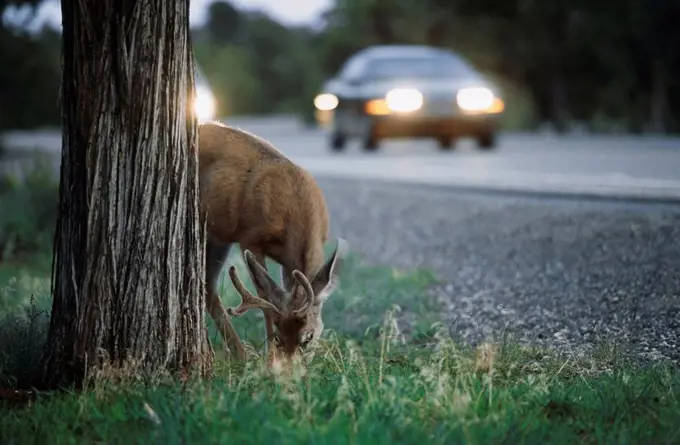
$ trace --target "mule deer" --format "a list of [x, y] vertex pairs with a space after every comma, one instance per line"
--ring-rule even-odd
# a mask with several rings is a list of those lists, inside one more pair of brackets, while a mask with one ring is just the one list
[[[338, 271], [347, 249], [346, 241], [340, 239], [330, 259], [324, 263], [323, 246], [329, 236], [329, 217], [323, 194], [311, 175], [292, 162], [268, 142], [252, 134], [217, 123], [204, 123], [199, 128], [199, 178], [202, 209], [206, 218], [207, 234], [206, 257], [206, 306], [226, 343], [237, 357], [245, 358], [245, 349], [227, 315], [239, 316], [251, 309], [259, 308], [264, 312], [266, 350], [270, 360], [290, 360], [317, 339], [323, 330], [322, 305], [338, 284]], [[253, 295], [244, 287], [233, 265], [229, 269], [229, 276], [242, 301], [238, 307], [225, 310], [216, 291], [217, 279], [233, 243], [240, 244], [248, 270], [258, 295]], [[282, 288], [273, 280], [266, 268], [266, 256], [282, 265]], [[270, 352], [270, 342], [275, 345]]]

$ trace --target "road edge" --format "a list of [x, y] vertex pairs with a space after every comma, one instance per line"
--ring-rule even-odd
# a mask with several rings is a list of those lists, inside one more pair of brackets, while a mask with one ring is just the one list
[[353, 182], [360, 181], [369, 185], [389, 189], [396, 187], [405, 187], [416, 189], [449, 193], [454, 192], [469, 195], [495, 195], [501, 197], [556, 199], [570, 201], [610, 202], [615, 203], [619, 202], [649, 204], [668, 206], [680, 206], [680, 195], [676, 192], [665, 195], [657, 195], [649, 193], [624, 193], [611, 191], [602, 193], [594, 190], [556, 190], [533, 188], [507, 187], [485, 184], [441, 183], [407, 179], [393, 179], [381, 177], [370, 177], [350, 176], [334, 173], [316, 173], [311, 169], [310, 172], [318, 180], [336, 182]]

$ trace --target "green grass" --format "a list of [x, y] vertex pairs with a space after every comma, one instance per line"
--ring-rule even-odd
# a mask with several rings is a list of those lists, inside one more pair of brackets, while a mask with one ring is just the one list
[[[440, 306], [425, 292], [435, 279], [428, 271], [403, 271], [368, 265], [352, 254], [344, 267], [341, 286], [324, 307], [324, 318], [328, 331], [306, 367], [298, 369], [291, 378], [268, 374], [256, 358], [245, 364], [230, 364], [218, 354], [212, 379], [181, 383], [168, 376], [159, 376], [154, 382], [142, 382], [129, 375], [121, 382], [107, 372], [93, 389], [79, 394], [66, 392], [38, 394], [37, 400], [21, 408], [0, 402], [0, 443], [175, 443], [396, 444], [572, 444], [577, 443], [680, 444], [680, 371], [671, 365], [637, 366], [618, 355], [614, 348], [604, 348], [588, 360], [565, 357], [550, 351], [519, 347], [508, 338], [473, 349], [457, 346], [439, 326]], [[0, 389], [29, 386], [45, 336], [49, 309], [49, 256], [25, 243], [19, 259], [0, 263]], [[263, 334], [261, 313], [253, 312], [234, 320], [238, 332], [257, 348], [261, 347]], [[226, 305], [239, 302], [230, 283], [224, 278], [221, 293]], [[251, 289], [239, 252], [235, 249], [230, 259]], [[212, 323], [208, 321], [214, 349], [222, 347]], [[270, 266], [271, 273], [278, 277], [279, 267]]]
[[677, 439], [678, 399], [672, 390], [680, 384], [677, 376], [662, 370], [647, 371], [634, 375], [623, 372], [588, 380], [575, 378], [558, 382], [554, 374], [489, 378], [471, 371], [465, 357], [448, 350], [413, 363], [380, 361], [361, 357], [344, 348], [326, 351], [329, 355], [312, 366], [306, 379], [275, 380], [257, 373], [232, 373], [227, 367], [211, 382], [191, 382], [185, 386], [171, 385], [110, 387], [104, 386], [83, 396], [70, 395], [40, 401], [29, 409], [4, 412], [0, 440], [27, 443], [37, 440], [49, 443], [73, 441], [107, 443], [323, 443], [333, 444], [356, 443], [468, 443], [483, 444], [506, 443], [672, 443]]
[[[38, 440], [50, 443], [312, 443], [316, 444], [373, 443], [491, 444], [550, 443], [680, 443], [680, 373], [676, 368], [660, 366], [637, 369], [609, 353], [579, 363], [544, 351], [521, 348], [506, 341], [475, 350], [459, 348], [441, 332], [423, 324], [436, 347], [420, 347], [418, 324], [409, 333], [399, 332], [394, 319], [407, 311], [389, 310], [396, 302], [424, 319], [436, 319], [436, 304], [427, 301], [425, 290], [432, 280], [426, 272], [398, 273], [391, 269], [366, 266], [353, 256], [347, 264], [344, 285], [330, 300], [324, 314], [330, 329], [305, 371], [288, 378], [267, 375], [258, 361], [236, 366], [218, 359], [213, 379], [180, 384], [164, 376], [152, 384], [132, 381], [125, 384], [104, 381], [94, 389], [83, 394], [46, 394], [26, 408], [0, 408], [0, 443], [31, 443]], [[256, 347], [263, 333], [259, 314], [248, 315], [236, 320], [237, 329]], [[225, 287], [224, 303], [232, 304], [237, 301], [230, 285]], [[2, 298], [29, 301], [17, 289]], [[0, 276], [6, 281], [7, 271], [0, 266]], [[35, 297], [38, 307], [46, 294]], [[236, 252], [232, 260], [242, 267]]]

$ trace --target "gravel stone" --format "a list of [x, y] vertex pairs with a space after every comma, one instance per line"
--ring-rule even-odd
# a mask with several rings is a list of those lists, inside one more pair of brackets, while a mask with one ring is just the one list
[[402, 268], [426, 267], [435, 271], [440, 282], [431, 290], [446, 308], [443, 318], [454, 338], [473, 345], [509, 332], [521, 343], [554, 348], [570, 354], [587, 355], [606, 342], [615, 342], [618, 348], [645, 360], [669, 359], [680, 362], [680, 206], [671, 204], [633, 203], [598, 200], [546, 198], [458, 191], [446, 188], [324, 179], [318, 181], [324, 190], [331, 214], [333, 234], [347, 239], [352, 250], [371, 262]]

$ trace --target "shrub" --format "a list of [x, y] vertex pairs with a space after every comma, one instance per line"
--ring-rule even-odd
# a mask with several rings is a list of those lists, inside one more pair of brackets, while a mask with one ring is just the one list
[[30, 303], [22, 308], [21, 313], [11, 313], [0, 316], [0, 388], [14, 388], [27, 389], [35, 385], [39, 376], [38, 372], [40, 366], [42, 349], [47, 337], [49, 322], [49, 313], [37, 307], [35, 300], [31, 297]]
[[58, 212], [58, 184], [49, 161], [41, 157], [36, 157], [30, 164], [28, 169], [15, 176], [8, 175], [0, 181], [0, 241], [0, 261], [14, 260], [41, 251], [48, 251], [51, 244]]

